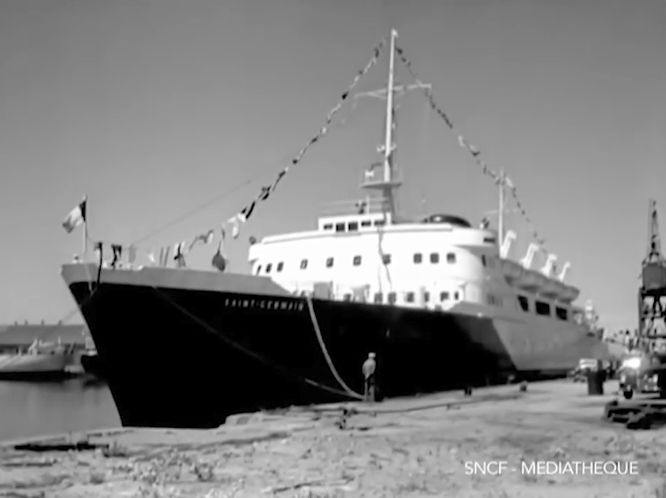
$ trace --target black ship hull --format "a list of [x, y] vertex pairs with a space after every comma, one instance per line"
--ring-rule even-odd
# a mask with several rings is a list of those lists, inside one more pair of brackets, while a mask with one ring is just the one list
[[[459, 314], [318, 299], [311, 300], [316, 326], [306, 299], [268, 290], [247, 293], [219, 288], [201, 290], [194, 287], [180, 288], [141, 283], [141, 279], [124, 282], [116, 276], [96, 283], [65, 276], [72, 293], [80, 307], [92, 335], [123, 426], [209, 428], [221, 425], [229, 414], [294, 405], [304, 405], [350, 399], [332, 373], [331, 364], [352, 391], [363, 393], [362, 365], [370, 351], [377, 354], [377, 388], [381, 396], [390, 397], [452, 389], [498, 381], [516, 370], [490, 319]], [[315, 326], [319, 327], [323, 344], [319, 341]]]

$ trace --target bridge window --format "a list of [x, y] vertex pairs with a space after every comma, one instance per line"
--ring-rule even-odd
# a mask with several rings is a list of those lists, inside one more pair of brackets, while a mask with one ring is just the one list
[[347, 227], [348, 231], [357, 231], [358, 229], [358, 222], [349, 222]]
[[283, 268], [283, 262], [279, 262], [277, 265], [277, 272], [281, 272]]
[[415, 296], [414, 292], [407, 292], [405, 295], [405, 301], [409, 303], [413, 303], [415, 298]]
[[443, 301], [441, 302], [448, 300], [450, 297], [450, 295], [448, 291], [442, 291], [444, 292], [440, 292], [440, 301]]
[[550, 316], [550, 305], [547, 303], [539, 301], [535, 301], [535, 305], [537, 315]]
[[382, 261], [384, 265], [387, 265], [391, 263], [391, 254], [383, 254], [382, 257]]
[[265, 271], [266, 273], [270, 273], [272, 268], [272, 264], [270, 263], [266, 265]]
[[454, 300], [457, 301], [458, 301], [460, 296], [459, 297], [459, 293], [460, 292], [456, 291], [454, 293]]
[[300, 263], [300, 269], [306, 269], [308, 264], [308, 260], [306, 259], [302, 259]]
[[438, 263], [439, 261], [439, 253], [431, 253], [430, 256], [430, 262], [434, 264]]
[[374, 222], [374, 226], [383, 226], [385, 225], [385, 221], [383, 220], [375, 220]]
[[448, 263], [452, 264], [456, 262], [456, 257], [455, 253], [447, 253], [447, 263]]
[[353, 265], [355, 266], [359, 266], [361, 263], [361, 256], [359, 255], [355, 255], [353, 259]]
[[413, 262], [416, 264], [420, 264], [422, 261], [422, 254], [420, 253], [415, 253], [413, 256]]
[[326, 261], [326, 267], [328, 268], [332, 267], [334, 262], [334, 258], [332, 257], [328, 257]]
[[396, 292], [389, 292], [387, 296], [389, 305], [390, 304], [395, 304], [397, 299]]
[[261, 272], [262, 266], [263, 265], [258, 265], [256, 269], [256, 274], [259, 274]]
[[568, 312], [566, 308], [558, 307], [556, 307], [555, 310], [556, 315], [560, 320], [567, 321], [568, 317]]
[[430, 293], [426, 291], [423, 295], [424, 302], [429, 302], [430, 298]]
[[379, 304], [381, 304], [383, 301], [383, 297], [382, 293], [375, 293], [374, 296], [374, 303]]
[[333, 228], [333, 224], [328, 223], [323, 225], [323, 230], [332, 230]]
[[518, 295], [518, 299], [520, 307], [521, 307], [522, 311], [527, 312], [529, 312], [529, 304], [528, 299], [527, 297], [522, 295]]
[[481, 255], [481, 260], [482, 264], [484, 267], [487, 266], [486, 256], [485, 255]]
[[344, 223], [337, 223], [335, 226], [336, 233], [337, 232], [344, 232], [346, 227], [346, 224]]
[[371, 221], [369, 220], [363, 220], [365, 221], [361, 221], [361, 227], [367, 227], [371, 226]]
[[491, 237], [484, 237], [483, 240], [484, 243], [492, 244], [496, 243], [496, 239]]

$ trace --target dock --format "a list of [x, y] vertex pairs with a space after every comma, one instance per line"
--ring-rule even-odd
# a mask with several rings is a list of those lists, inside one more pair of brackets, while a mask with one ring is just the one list
[[606, 395], [588, 396], [586, 385], [560, 380], [530, 384], [524, 392], [517, 384], [479, 389], [469, 396], [456, 392], [389, 400], [378, 403], [342, 403], [230, 416], [221, 428], [207, 430], [138, 429], [125, 428], [2, 443], [0, 447], [0, 496], [93, 497], [147, 496], [156, 497], [387, 497], [462, 496], [470, 498], [534, 498], [541, 497], [594, 498], [666, 497], [666, 431], [658, 428], [647, 431], [628, 430], [625, 425], [611, 422], [604, 415], [604, 406], [615, 397], [616, 382], [605, 382]]

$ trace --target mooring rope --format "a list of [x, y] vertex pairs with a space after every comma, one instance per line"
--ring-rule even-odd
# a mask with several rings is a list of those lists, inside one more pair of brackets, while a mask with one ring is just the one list
[[310, 296], [305, 296], [311, 320], [321, 349], [330, 370], [336, 380], [349, 396], [363, 400], [365, 397], [357, 393], [347, 386], [347, 385], [338, 373], [326, 348], [321, 332]]
[[249, 349], [221, 333], [215, 328], [199, 317], [177, 303], [167, 295], [161, 291], [154, 285], [148, 284], [156, 293], [159, 297], [198, 324], [207, 332], [238, 350], [251, 357], [257, 361], [275, 370], [285, 376], [294, 378], [302, 382], [327, 392], [341, 396], [348, 397], [358, 397], [355, 393], [351, 395], [347, 392], [331, 387], [296, 373], [268, 359], [262, 355]]

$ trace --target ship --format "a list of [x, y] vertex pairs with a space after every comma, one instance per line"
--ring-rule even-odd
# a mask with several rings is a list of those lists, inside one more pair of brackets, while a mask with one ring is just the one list
[[362, 364], [371, 353], [375, 353], [377, 397], [382, 399], [499, 383], [518, 378], [529, 379], [563, 375], [575, 368], [580, 358], [597, 358], [607, 354], [599, 338], [584, 320], [584, 310], [574, 305], [580, 289], [565, 283], [566, 266], [555, 274], [555, 257], [550, 254], [542, 268], [533, 265], [540, 246], [533, 242], [522, 261], [509, 258], [516, 232], [503, 229], [504, 182], [499, 183], [499, 225], [495, 230], [486, 224], [477, 227], [458, 215], [435, 213], [412, 220], [397, 211], [396, 200], [401, 181], [395, 158], [396, 85], [394, 78], [397, 33], [390, 30], [387, 85], [382, 94], [386, 102], [380, 165], [363, 175], [364, 202], [337, 206], [339, 212], [319, 216], [315, 229], [271, 235], [251, 242], [248, 255], [251, 270], [245, 273], [222, 269], [200, 270], [180, 265], [109, 266], [101, 259], [63, 264], [61, 273], [88, 326], [123, 426], [217, 428], [230, 414], [363, 398]]
[[20, 349], [14, 353], [0, 354], [0, 380], [40, 380], [66, 378], [69, 374], [67, 369], [73, 358], [72, 348], [64, 346], [59, 342], [45, 342], [37, 339], [25, 350]]

